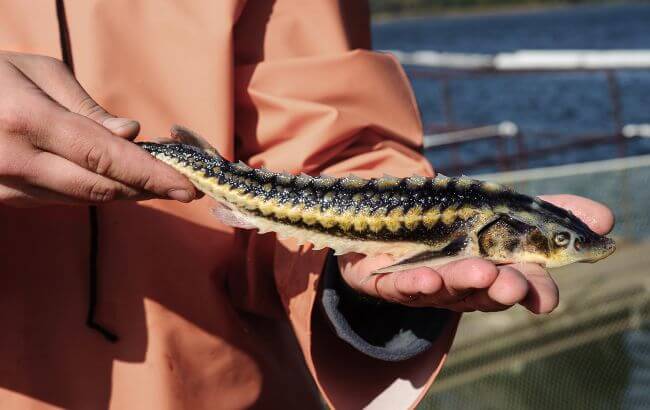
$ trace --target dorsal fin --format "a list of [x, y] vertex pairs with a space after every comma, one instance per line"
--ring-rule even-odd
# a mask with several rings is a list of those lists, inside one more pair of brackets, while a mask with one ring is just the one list
[[204, 138], [197, 133], [193, 131], [186, 127], [180, 125], [174, 124], [170, 130], [170, 135], [171, 139], [177, 142], [181, 142], [185, 144], [194, 146], [200, 148], [209, 153], [213, 155], [221, 157], [216, 149]]

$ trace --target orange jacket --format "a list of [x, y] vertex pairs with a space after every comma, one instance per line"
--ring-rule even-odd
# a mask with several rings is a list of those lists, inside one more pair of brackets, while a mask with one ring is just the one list
[[[316, 385], [331, 406], [354, 409], [368, 404], [396, 408], [415, 404], [441, 367], [457, 323], [454, 316], [432, 348], [416, 359], [393, 363], [368, 358], [337, 338], [314, 307], [326, 252], [300, 248], [290, 241], [277, 242], [272, 235], [257, 235], [223, 226], [210, 215], [207, 198], [188, 205], [170, 201], [118, 202], [99, 207], [98, 268], [99, 277], [97, 321], [121, 337], [114, 345], [84, 325], [88, 299], [89, 220], [87, 207], [0, 208], [0, 408], [45, 408], [188, 409], [297, 406], [318, 407]], [[225, 157], [241, 159], [253, 166], [296, 172], [367, 175], [389, 173], [399, 176], [433, 173], [429, 165], [415, 150], [421, 142], [421, 124], [411, 89], [398, 62], [390, 56], [362, 50], [369, 47], [368, 11], [363, 2], [318, 0], [198, 0], [189, 2], [158, 0], [111, 0], [23, 2], [0, 0], [0, 49], [62, 57], [61, 29], [67, 27], [75, 74], [90, 95], [113, 114], [141, 120], [143, 136], [165, 136], [173, 123], [186, 125], [205, 136]]]

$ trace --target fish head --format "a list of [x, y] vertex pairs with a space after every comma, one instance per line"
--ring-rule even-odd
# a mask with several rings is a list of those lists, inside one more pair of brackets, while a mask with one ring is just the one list
[[587, 225], [568, 211], [545, 202], [536, 200], [537, 207], [520, 211], [514, 211], [502, 214], [478, 233], [480, 251], [483, 256], [497, 263], [512, 263], [527, 262], [538, 263], [547, 267], [558, 267], [578, 262], [597, 262], [615, 252], [615, 242], [611, 239], [592, 231]]
[[579, 262], [593, 263], [603, 259], [612, 254], [616, 248], [615, 241], [607, 237], [594, 232], [583, 223], [577, 224], [563, 220], [562, 223], [554, 222], [547, 222], [541, 230], [549, 240], [549, 247], [550, 251], [545, 264], [548, 267], [557, 267]]

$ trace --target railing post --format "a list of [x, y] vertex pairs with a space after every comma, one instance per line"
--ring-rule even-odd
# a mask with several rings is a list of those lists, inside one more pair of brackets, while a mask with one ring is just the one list
[[521, 169], [527, 168], [528, 164], [528, 159], [524, 135], [520, 132], [514, 137], [516, 140], [518, 154], [517, 167]]
[[452, 97], [450, 89], [449, 81], [450, 80], [446, 77], [440, 79], [441, 94], [442, 100], [443, 115], [447, 128], [451, 128], [455, 122], [453, 114], [452, 101]]
[[499, 166], [502, 171], [506, 171], [510, 170], [510, 163], [509, 156], [507, 152], [507, 145], [505, 139], [497, 135], [496, 139], [497, 139], [498, 160]]
[[607, 80], [612, 110], [612, 119], [614, 123], [616, 136], [618, 144], [619, 154], [622, 157], [626, 155], [626, 139], [622, 134], [622, 129], [624, 125], [623, 120], [623, 115], [621, 98], [620, 87], [615, 71], [611, 70], [605, 70]]

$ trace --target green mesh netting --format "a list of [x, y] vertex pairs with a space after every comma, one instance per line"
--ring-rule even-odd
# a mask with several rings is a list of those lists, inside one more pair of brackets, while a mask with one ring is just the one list
[[606, 260], [594, 265], [582, 264], [559, 269], [553, 273], [560, 287], [561, 305], [552, 315], [534, 316], [520, 308], [498, 313], [474, 313], [465, 315], [447, 365], [419, 409], [650, 409], [650, 243], [649, 239], [650, 167], [642, 157], [627, 162], [603, 163], [603, 171], [593, 166], [575, 170], [584, 174], [547, 177], [545, 171], [514, 175], [503, 180], [522, 192], [533, 194], [568, 192], [590, 197], [608, 205], [616, 212], [617, 224], [614, 234], [619, 245], [616, 253]]

